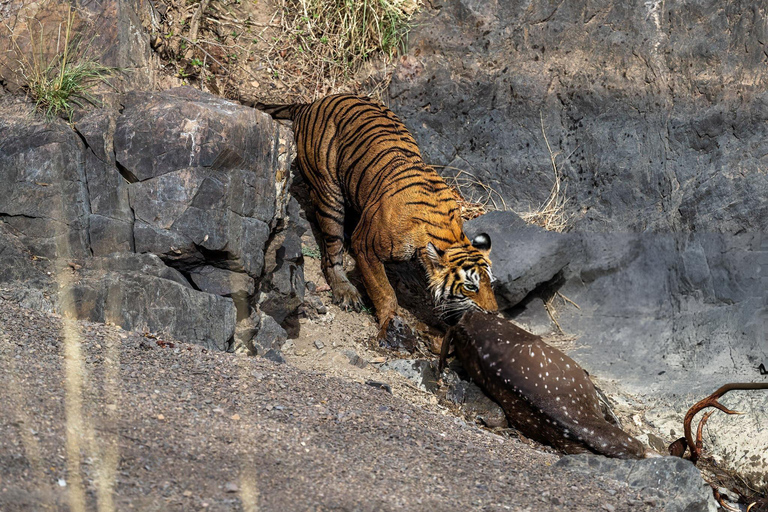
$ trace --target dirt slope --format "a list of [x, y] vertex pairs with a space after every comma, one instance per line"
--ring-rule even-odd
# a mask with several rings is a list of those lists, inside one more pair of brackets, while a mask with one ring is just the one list
[[[203, 351], [200, 347], [154, 339], [100, 324], [78, 323], [68, 330], [59, 318], [19, 308], [0, 298], [0, 409], [0, 510], [63, 509], [83, 501], [87, 508], [157, 510], [602, 510], [651, 510], [653, 501], [617, 481], [583, 477], [552, 467], [558, 456], [537, 451], [514, 439], [496, 436], [446, 414], [434, 405], [415, 406], [382, 390], [255, 358]], [[84, 436], [65, 429], [66, 419], [72, 426], [81, 425]]]

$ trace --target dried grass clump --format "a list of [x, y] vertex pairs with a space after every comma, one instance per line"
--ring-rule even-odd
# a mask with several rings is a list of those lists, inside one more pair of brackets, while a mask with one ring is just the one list
[[304, 89], [309, 99], [313, 100], [347, 85], [365, 63], [378, 56], [389, 62], [403, 49], [413, 16], [418, 11], [418, 0], [282, 0], [279, 11], [282, 30], [275, 39], [268, 55], [274, 78], [280, 80], [290, 89]]
[[537, 209], [532, 211], [520, 213], [519, 214], [526, 222], [537, 225], [549, 231], [561, 232], [565, 231], [568, 226], [569, 217], [566, 212], [566, 207], [568, 200], [565, 196], [565, 191], [561, 183], [561, 174], [556, 163], [556, 156], [553, 152], [550, 145], [544, 128], [543, 117], [540, 112], [541, 126], [542, 134], [548, 150], [554, 175], [554, 180], [552, 188], [546, 201]]
[[[513, 211], [507, 205], [502, 195], [493, 187], [479, 179], [471, 173], [451, 166], [434, 166], [452, 171], [453, 175], [446, 178], [447, 183], [453, 189], [461, 209], [461, 215], [466, 221], [492, 211]], [[566, 211], [568, 200], [565, 195], [565, 188], [562, 183], [560, 171], [557, 166], [556, 155], [551, 148], [544, 128], [543, 117], [540, 113], [541, 130], [549, 155], [554, 177], [549, 196], [539, 208], [523, 212], [515, 212], [527, 223], [537, 225], [548, 231], [563, 232], [568, 228], [570, 217]]]
[[434, 167], [446, 169], [454, 173], [450, 176], [445, 178], [448, 185], [451, 189], [461, 210], [462, 219], [469, 220], [480, 216], [490, 211], [505, 211], [509, 210], [501, 194], [492, 187], [483, 182], [471, 173], [455, 167], [434, 165]]

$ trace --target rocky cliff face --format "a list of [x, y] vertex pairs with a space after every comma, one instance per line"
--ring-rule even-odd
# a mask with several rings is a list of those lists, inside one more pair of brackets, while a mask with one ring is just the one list
[[[285, 298], [283, 309], [267, 308], [281, 322], [299, 306], [304, 288], [300, 264], [301, 252], [293, 247], [304, 228], [295, 226], [299, 208], [289, 206], [290, 134], [262, 113], [186, 88], [160, 93], [133, 92], [126, 95], [120, 109], [104, 108], [89, 113], [71, 128], [64, 123], [35, 121], [21, 110], [7, 107], [0, 125], [0, 176], [4, 184], [0, 198], [6, 252], [21, 256], [13, 271], [3, 272], [4, 287], [23, 290], [32, 278], [45, 285], [49, 307], [93, 321], [110, 321], [127, 329], [159, 331], [221, 350], [235, 349], [236, 322], [242, 322], [237, 348], [256, 353], [253, 340], [264, 320], [259, 304]], [[292, 269], [294, 278], [276, 292], [270, 286], [285, 269]], [[34, 267], [36, 259], [50, 262], [44, 269]]]
[[[762, 381], [757, 365], [768, 362], [764, 272], [766, 244], [762, 235], [768, 225], [767, 177], [768, 129], [765, 14], [762, 7], [711, 2], [549, 2], [484, 2], [450, 0], [432, 2], [410, 37], [410, 47], [391, 85], [392, 108], [413, 131], [426, 157], [448, 176], [464, 170], [498, 191], [512, 210], [523, 212], [541, 206], [552, 188], [553, 158], [562, 180], [570, 222], [569, 233], [561, 236], [527, 227], [510, 213], [487, 215], [467, 224], [468, 233], [487, 231], [495, 242], [491, 256], [499, 282], [498, 295], [510, 315], [539, 333], [555, 329], [543, 302], [548, 299], [564, 331], [578, 337], [571, 355], [595, 377], [614, 382], [626, 395], [645, 396], [650, 406], [644, 418], [661, 432], [680, 434], [684, 410], [728, 381]], [[767, 440], [760, 427], [768, 402], [763, 392], [726, 397], [736, 410], [750, 411], [751, 418], [713, 417], [706, 443], [719, 459], [762, 485], [768, 480], [764, 450]]]
[[[552, 186], [552, 156], [562, 174], [574, 229], [595, 231], [616, 230], [653, 230], [738, 232], [765, 229], [768, 224], [766, 157], [768, 153], [768, 111], [765, 14], [760, 7], [707, 1], [690, 3], [674, 1], [488, 2], [450, 0], [433, 2], [409, 37], [410, 50], [395, 75], [390, 91], [393, 108], [416, 135], [428, 161], [471, 172], [482, 182], [498, 189], [516, 212], [540, 206]], [[542, 128], [552, 149], [550, 155]]]

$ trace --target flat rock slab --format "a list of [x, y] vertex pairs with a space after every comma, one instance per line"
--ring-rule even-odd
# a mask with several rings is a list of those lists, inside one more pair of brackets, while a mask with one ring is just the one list
[[139, 255], [126, 253], [91, 259], [86, 266], [60, 293], [63, 311], [85, 320], [114, 323], [128, 330], [149, 331], [187, 340], [214, 350], [228, 350], [235, 332], [236, 312], [232, 299], [196, 290], [189, 284], [179, 272], [167, 266], [154, 254]]
[[[0, 405], [0, 479], [0, 509], [10, 511], [70, 507], [80, 496], [88, 509], [96, 507], [96, 501], [114, 504], [114, 509], [227, 511], [256, 508], [261, 511], [306, 510], [478, 510], [499, 512], [510, 510], [594, 511], [604, 509], [648, 511], [664, 509], [663, 491], [681, 502], [686, 495], [692, 504], [701, 499], [671, 480], [662, 482], [665, 487], [634, 488], [608, 474], [581, 474], [556, 466], [557, 456], [537, 451], [515, 439], [498, 436], [468, 424], [436, 408], [417, 407], [398, 397], [371, 387], [254, 358], [209, 351], [184, 343], [161, 347], [150, 339], [104, 325], [80, 322], [72, 326], [78, 343], [66, 345], [61, 320], [0, 301]], [[79, 389], [66, 375], [82, 378], [82, 405], [74, 408], [66, 390]], [[67, 471], [67, 440], [79, 443], [84, 459], [72, 460]], [[81, 417], [83, 427], [67, 438], [67, 420]], [[115, 485], [113, 494], [100, 493], [104, 482]]]
[[713, 497], [711, 487], [702, 480], [700, 473], [689, 461], [674, 457], [663, 457], [639, 460], [627, 460], [611, 459], [599, 455], [581, 454], [564, 456], [555, 466], [569, 471], [590, 476], [607, 475], [616, 480], [625, 482], [632, 488], [642, 489], [657, 495], [656, 502], [660, 509], [669, 512], [715, 512], [719, 509]]

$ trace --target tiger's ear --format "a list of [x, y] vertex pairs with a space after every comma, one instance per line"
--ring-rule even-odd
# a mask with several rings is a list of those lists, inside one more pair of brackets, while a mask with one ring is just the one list
[[432, 242], [428, 242], [426, 249], [426, 253], [429, 260], [432, 265], [438, 266], [442, 266], [442, 257], [444, 256], [445, 252], [438, 249], [434, 246]]
[[490, 236], [486, 233], [481, 233], [472, 238], [472, 245], [477, 249], [482, 252], [486, 254], [486, 257], [490, 253], [491, 247], [491, 241]]

